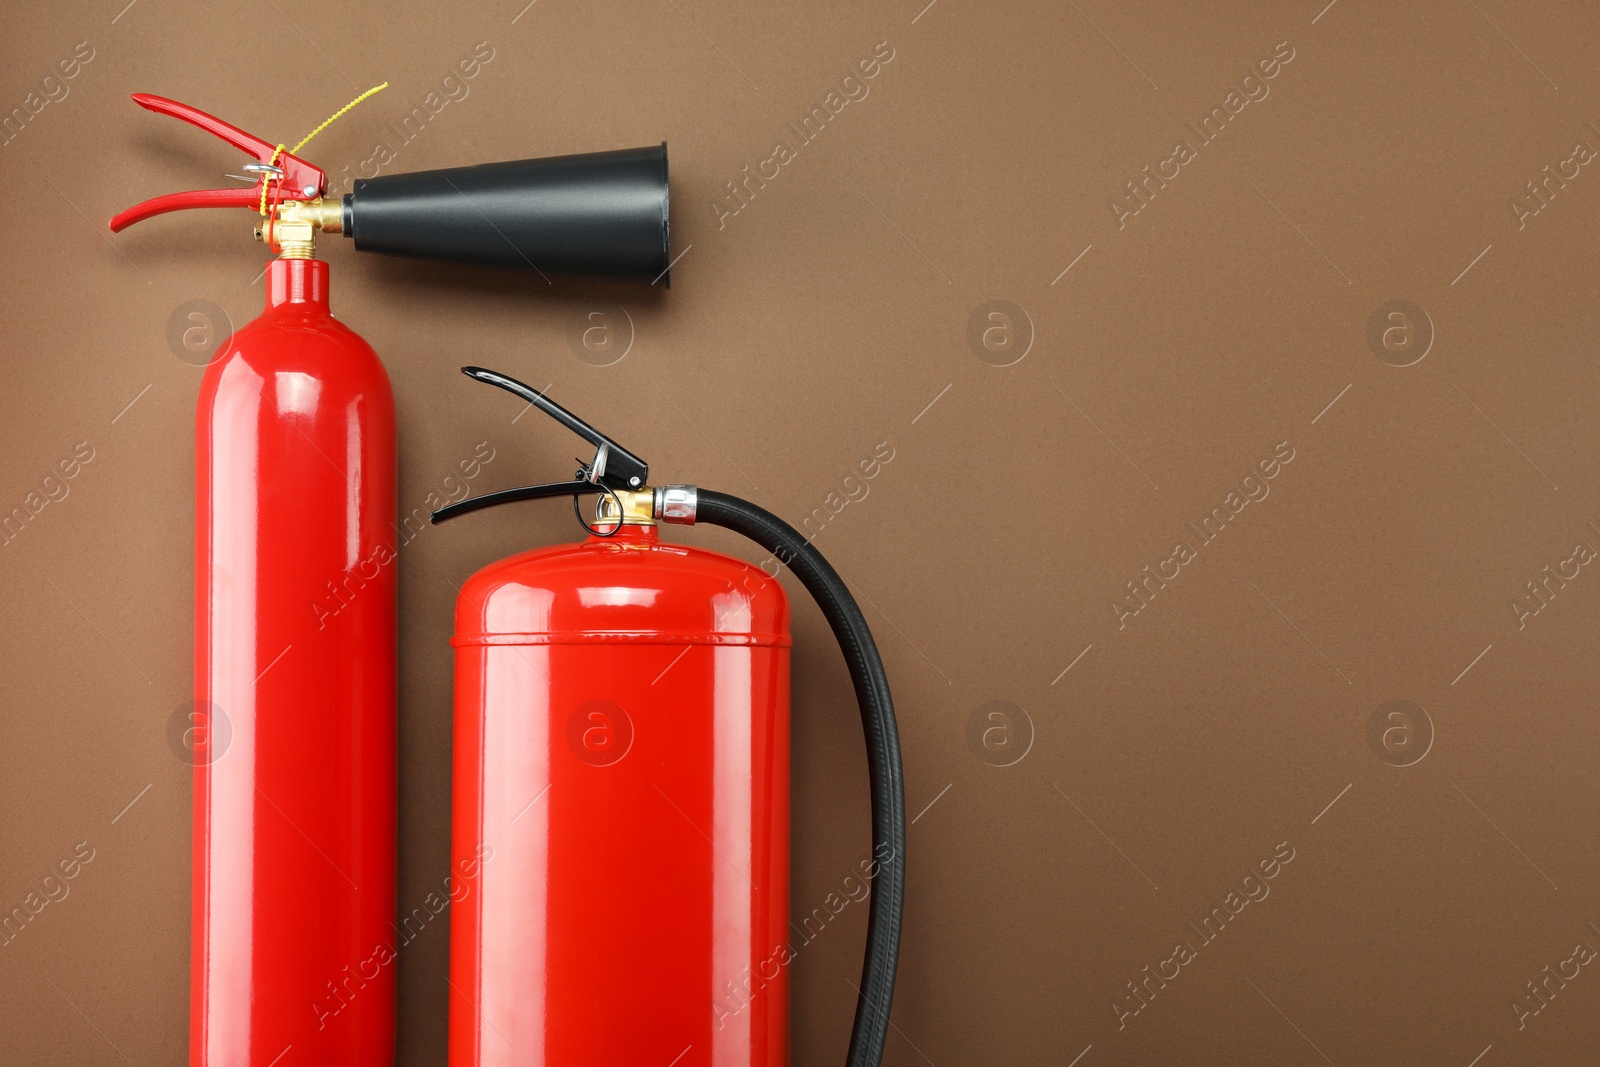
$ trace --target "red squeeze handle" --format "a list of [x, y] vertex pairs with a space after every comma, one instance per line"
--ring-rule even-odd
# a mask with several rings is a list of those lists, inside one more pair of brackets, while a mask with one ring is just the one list
[[168, 194], [145, 201], [118, 214], [111, 219], [109, 225], [112, 232], [119, 232], [127, 227], [156, 215], [183, 209], [228, 207], [257, 208], [261, 199], [259, 186], [233, 189], [198, 190]]
[[[282, 177], [274, 179], [264, 175], [263, 182], [271, 182], [268, 200], [276, 201], [280, 190], [287, 188], [295, 199], [319, 197], [326, 190], [327, 178], [321, 169], [286, 151], [276, 151], [277, 146], [189, 105], [150, 94], [131, 94], [134, 102], [150, 111], [178, 118], [220, 138], [264, 164], [270, 163], [283, 169]], [[148, 200], [113, 216], [109, 227], [114, 233], [156, 215], [181, 209], [227, 207], [260, 208], [262, 187], [256, 186], [172, 193]]]

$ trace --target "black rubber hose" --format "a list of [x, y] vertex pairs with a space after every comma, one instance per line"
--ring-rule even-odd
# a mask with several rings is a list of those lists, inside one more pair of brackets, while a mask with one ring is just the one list
[[885, 670], [864, 616], [838, 573], [799, 531], [761, 507], [731, 495], [700, 489], [697, 495], [696, 521], [732, 529], [762, 546], [795, 574], [821, 608], [845, 656], [860, 708], [866, 741], [871, 789], [872, 833], [877, 873], [870, 900], [866, 954], [847, 1064], [851, 1067], [878, 1067], [883, 1055], [896, 976], [903, 908], [906, 822], [901, 757], [895, 713]]

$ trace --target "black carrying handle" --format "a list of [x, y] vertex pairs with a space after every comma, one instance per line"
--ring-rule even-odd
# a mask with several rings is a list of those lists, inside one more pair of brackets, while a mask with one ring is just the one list
[[343, 231], [359, 250], [411, 257], [535, 270], [543, 276], [564, 275], [670, 286], [668, 170], [666, 144], [651, 147], [523, 160], [358, 179], [343, 200]]
[[594, 459], [580, 468], [572, 480], [515, 488], [466, 499], [433, 512], [429, 519], [436, 524], [481, 509], [505, 503], [562, 496], [614, 493], [618, 490], [640, 490], [648, 484], [649, 470], [647, 462], [544, 394], [507, 375], [475, 366], [460, 368], [469, 378], [499, 387], [526, 401], [596, 448]]
[[525, 400], [597, 449], [596, 461], [589, 468], [593, 481], [618, 489], [641, 489], [648, 481], [648, 463], [546, 395], [507, 375], [475, 366], [461, 367], [462, 373], [475, 380], [501, 388]]
[[587, 494], [605, 494], [611, 491], [607, 487], [582, 480], [572, 480], [509, 489], [466, 499], [431, 512], [430, 521], [436, 524], [482, 509], [507, 503], [564, 496], [577, 496]]

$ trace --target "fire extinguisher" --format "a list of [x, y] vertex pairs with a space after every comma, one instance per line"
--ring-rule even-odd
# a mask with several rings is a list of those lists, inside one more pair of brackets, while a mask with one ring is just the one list
[[238, 207], [262, 214], [255, 236], [280, 254], [267, 267], [265, 312], [233, 334], [204, 372], [196, 420], [195, 720], [193, 851], [190, 1061], [198, 1067], [389, 1067], [395, 1050], [397, 482], [395, 407], [388, 375], [371, 346], [330, 314], [328, 264], [315, 258], [317, 233], [345, 233], [358, 249], [653, 283], [667, 278], [666, 146], [357, 180], [351, 194], [328, 198], [325, 172], [296, 155], [186, 104], [138, 93], [138, 105], [194, 124], [252, 156], [252, 186], [169, 194], [135, 206], [110, 220], [113, 232], [158, 214], [187, 208]]
[[713, 524], [744, 534], [789, 568], [820, 605], [848, 663], [864, 725], [871, 782], [873, 857], [868, 942], [847, 1063], [863, 1067], [881, 1062], [895, 979], [904, 891], [905, 817], [898, 733], [887, 679], [870, 630], [843, 580], [804, 536], [778, 517], [740, 498], [687, 485], [650, 486], [647, 462], [542, 394], [503, 374], [467, 366], [467, 376], [509, 391], [576, 433], [597, 450], [571, 479], [473, 497], [434, 512], [435, 523], [505, 502], [596, 494], [595, 522], [584, 542], [526, 551], [479, 570], [463, 586], [456, 606], [453, 859], [465, 878], [451, 918], [450, 1045], [451, 1067], [648, 1064], [682, 1067], [782, 1067], [788, 1063], [788, 969], [795, 952], [789, 925], [789, 613], [782, 588], [766, 570], [715, 552], [663, 542], [657, 524]]

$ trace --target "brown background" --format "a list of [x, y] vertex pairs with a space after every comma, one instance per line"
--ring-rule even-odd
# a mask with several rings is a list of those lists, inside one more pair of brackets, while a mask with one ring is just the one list
[[[650, 458], [658, 478], [729, 488], [800, 522], [883, 440], [896, 457], [816, 538], [865, 601], [896, 687], [913, 825], [905, 939], [890, 1064], [1582, 1064], [1600, 1056], [1600, 975], [1588, 966], [1520, 1030], [1513, 1005], [1526, 983], [1600, 937], [1595, 646], [1600, 578], [1587, 566], [1520, 630], [1510, 600], [1600, 534], [1596, 271], [1600, 177], [1589, 165], [1521, 228], [1508, 202], [1581, 141], [1600, 149], [1595, 8], [1574, 2], [1172, 4], [901, 2], [886, 4], [573, 3], [249, 5], [106, 0], [6, 12], [0, 105], [16, 108], [84, 40], [95, 56], [1, 153], [5, 374], [0, 511], [16, 506], [82, 440], [95, 457], [0, 553], [6, 681], [0, 903], [9, 911], [81, 840], [96, 858], [0, 955], [0, 1062], [177, 1064], [186, 1057], [190, 769], [168, 746], [167, 725], [191, 685], [192, 411], [200, 372], [168, 347], [168, 317], [191, 299], [214, 302], [238, 325], [258, 313], [263, 253], [243, 212], [188, 213], [107, 236], [113, 211], [167, 190], [224, 185], [240, 157], [193, 129], [137, 110], [125, 94], [156, 91], [290, 143], [363, 87], [392, 84], [304, 150], [339, 180], [482, 41], [494, 56], [384, 172], [670, 141], [673, 161], [675, 287], [655, 294], [381, 260], [329, 238], [335, 309], [384, 355], [400, 401], [403, 508], [422, 507], [479, 439], [497, 449], [474, 492], [565, 474], [575, 442], [454, 369], [481, 362], [543, 386]], [[413, 906], [447, 874], [451, 583], [510, 551], [574, 536], [565, 508], [527, 506], [424, 533], [402, 551], [402, 906]], [[796, 615], [794, 906], [809, 913], [867, 853], [864, 760], [844, 670], [814, 609]], [[866, 910], [853, 904], [794, 964], [795, 1063], [838, 1063], [848, 1032]], [[1282, 41], [1295, 58], [1123, 229], [1108, 205]], [[882, 41], [895, 57], [795, 160], [720, 230], [711, 204]], [[1283, 441], [1294, 461], [1122, 629], [1110, 604]], [[1295, 860], [1123, 1030], [1112, 1005], [1231, 891], [1283, 841]], [[439, 923], [400, 957], [402, 1064], [443, 1063], [447, 932]], [[1420, 305], [1436, 338], [1414, 366], [1367, 343], [1368, 318], [1394, 298]], [[568, 343], [569, 327], [608, 303], [625, 307], [637, 333], [625, 359], [597, 368]], [[968, 320], [994, 298], [1019, 306], [1010, 350], [971, 345]], [[1386, 741], [1368, 726], [1391, 699], [1421, 706]], [[1008, 701], [1011, 729], [972, 743], [974, 714]], [[740, 552], [733, 539], [700, 530], [674, 535]]]

